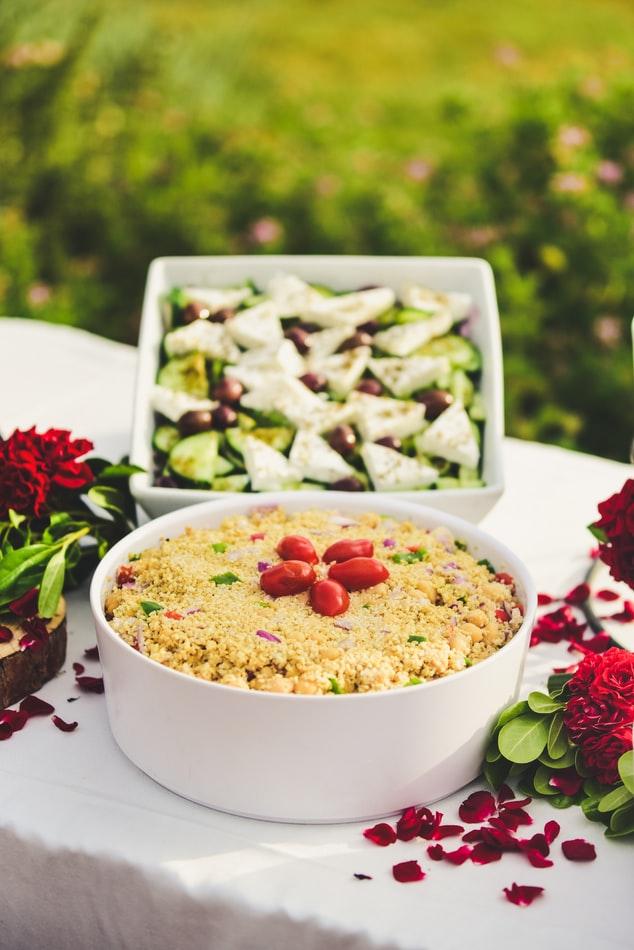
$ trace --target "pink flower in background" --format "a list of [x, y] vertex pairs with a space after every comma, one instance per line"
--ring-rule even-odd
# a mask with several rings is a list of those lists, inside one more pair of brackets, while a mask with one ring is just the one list
[[558, 141], [560, 145], [569, 148], [578, 148], [588, 143], [590, 139], [590, 134], [586, 128], [579, 126], [562, 126], [558, 131]]
[[624, 198], [624, 205], [627, 210], [634, 212], [634, 190], [626, 194]]
[[494, 57], [497, 62], [505, 67], [510, 68], [517, 66], [521, 59], [521, 54], [518, 48], [513, 43], [502, 43], [495, 48], [494, 53]]
[[576, 172], [562, 172], [555, 175], [552, 180], [552, 187], [556, 192], [572, 194], [578, 194], [586, 192], [589, 186], [588, 178], [584, 175]]
[[420, 182], [425, 181], [430, 175], [433, 169], [431, 163], [422, 158], [413, 158], [406, 163], [405, 170], [407, 177], [413, 181]]
[[251, 240], [255, 243], [262, 245], [272, 243], [280, 239], [283, 233], [283, 229], [281, 224], [277, 219], [270, 217], [264, 217], [252, 223], [249, 233]]
[[623, 178], [623, 169], [619, 164], [611, 160], [606, 159], [600, 162], [597, 168], [596, 174], [598, 180], [607, 185], [615, 185], [620, 183]]
[[47, 284], [41, 283], [35, 283], [28, 288], [27, 295], [27, 301], [33, 306], [40, 306], [47, 303], [51, 297], [51, 289]]
[[623, 331], [621, 322], [618, 317], [610, 315], [601, 315], [594, 320], [593, 325], [593, 333], [595, 337], [601, 344], [607, 348], [614, 348], [618, 346], [622, 339]]

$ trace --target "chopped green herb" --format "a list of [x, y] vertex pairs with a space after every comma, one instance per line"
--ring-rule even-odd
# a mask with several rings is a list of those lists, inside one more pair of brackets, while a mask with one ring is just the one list
[[162, 605], [152, 601], [141, 601], [140, 605], [145, 614], [149, 615], [154, 612], [160, 611], [164, 609]]
[[240, 581], [240, 578], [234, 573], [231, 571], [215, 575], [210, 579], [217, 585], [230, 585]]
[[336, 678], [332, 677], [329, 680], [332, 693], [337, 694], [343, 694], [344, 690], [343, 691], [341, 687]]
[[456, 596], [456, 600], [460, 602], [464, 605], [466, 606], [467, 602], [467, 598], [466, 595], [461, 595], [457, 597]]
[[128, 559], [131, 563], [132, 562], [140, 560], [142, 554], [138, 553], [131, 553], [128, 555]]
[[467, 551], [468, 549], [467, 544], [464, 542], [460, 540], [455, 540], [455, 547], [460, 550], [463, 551]]
[[427, 637], [420, 635], [410, 635], [407, 642], [415, 642], [419, 643], [423, 642], [427, 642]]
[[422, 681], [419, 677], [415, 676], [412, 676], [409, 681], [404, 685], [407, 686], [411, 686], [418, 685], [422, 683]]
[[212, 544], [212, 548], [215, 553], [221, 554], [226, 552], [228, 545], [224, 542], [217, 542]]
[[362, 605], [362, 609], [371, 610], [372, 608], [373, 607], [369, 604], [366, 604]]
[[269, 608], [273, 605], [271, 603], [266, 601], [262, 600], [258, 601], [259, 606], [267, 608]]
[[491, 574], [495, 575], [496, 571], [495, 567], [492, 564], [488, 559], [484, 558], [478, 561], [477, 563], [482, 566], [486, 567]]
[[397, 564], [410, 564], [422, 561], [427, 557], [427, 552], [425, 548], [420, 548], [415, 551], [403, 552], [398, 552], [390, 556], [390, 559]]
[[473, 661], [468, 657], [466, 657], [465, 660], [465, 665], [466, 667], [470, 667], [473, 665]]

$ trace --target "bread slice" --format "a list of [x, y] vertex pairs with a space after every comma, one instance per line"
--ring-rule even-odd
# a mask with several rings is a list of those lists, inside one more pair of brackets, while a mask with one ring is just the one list
[[66, 606], [62, 597], [55, 616], [47, 624], [48, 639], [46, 643], [38, 649], [31, 649], [20, 651], [19, 642], [24, 633], [19, 624], [13, 622], [1, 624], [13, 632], [13, 639], [0, 645], [0, 710], [18, 702], [25, 696], [39, 689], [59, 671], [66, 657], [67, 636], [66, 621]]

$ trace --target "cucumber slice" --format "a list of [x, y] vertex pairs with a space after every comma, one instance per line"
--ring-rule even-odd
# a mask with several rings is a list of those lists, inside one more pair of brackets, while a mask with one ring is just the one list
[[464, 487], [461, 483], [459, 479], [451, 477], [439, 477], [436, 481], [435, 485], [439, 489], [455, 489], [459, 488]]
[[460, 369], [456, 369], [451, 375], [450, 390], [456, 400], [462, 403], [465, 408], [468, 408], [472, 403], [474, 395], [474, 384], [464, 371]]
[[153, 448], [158, 452], [164, 455], [168, 455], [172, 449], [181, 438], [178, 427], [169, 425], [161, 425], [155, 430], [152, 441]]
[[205, 357], [200, 353], [194, 353], [181, 357], [172, 357], [160, 370], [157, 377], [157, 383], [174, 391], [184, 392], [196, 398], [204, 399], [208, 397], [209, 386], [206, 372]]
[[[265, 443], [277, 451], [284, 452], [289, 448], [293, 440], [294, 432], [293, 428], [283, 427], [255, 427], [247, 433]], [[225, 435], [228, 443], [232, 450], [242, 455], [244, 442], [244, 433], [238, 428], [226, 429]]]
[[214, 478], [212, 485], [213, 491], [228, 491], [241, 492], [245, 491], [249, 482], [249, 477], [245, 474], [237, 474], [224, 477]]
[[399, 325], [417, 322], [428, 319], [434, 314], [430, 312], [410, 307], [406, 307], [399, 310], [394, 310], [392, 313], [392, 318], [391, 322]]
[[172, 449], [169, 456], [169, 467], [174, 474], [186, 480], [204, 484], [210, 486], [215, 476], [218, 453], [218, 434], [212, 431], [195, 434], [181, 440]]
[[453, 367], [461, 369], [467, 372], [475, 372], [481, 368], [481, 356], [479, 351], [469, 339], [455, 335], [449, 335], [431, 340], [415, 351], [416, 355], [439, 357], [443, 356], [447, 358]]
[[256, 423], [254, 419], [244, 413], [238, 412], [238, 426], [240, 430], [247, 431], [251, 430], [256, 427]]
[[458, 475], [459, 482], [461, 487], [479, 487], [484, 484], [479, 475], [478, 469], [474, 469], [463, 466], [460, 465]]
[[234, 469], [234, 464], [221, 455], [218, 454], [215, 465], [215, 477], [229, 475]]
[[469, 414], [472, 420], [478, 422], [486, 421], [486, 411], [483, 397], [481, 393], [476, 392], [473, 397], [472, 403], [469, 409]]

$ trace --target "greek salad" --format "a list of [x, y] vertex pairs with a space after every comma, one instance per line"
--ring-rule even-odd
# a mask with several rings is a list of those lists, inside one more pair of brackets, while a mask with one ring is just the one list
[[480, 388], [481, 355], [467, 334], [473, 307], [469, 294], [441, 293], [419, 285], [405, 287], [399, 296], [388, 286], [373, 286], [342, 293], [306, 282], [295, 275], [279, 274], [261, 289], [250, 283], [236, 288], [179, 287], [163, 300], [165, 331], [152, 403], [156, 421], [153, 439], [156, 485], [166, 487], [196, 487], [218, 491], [266, 491], [317, 488], [351, 491], [393, 491], [481, 487], [481, 447], [485, 413]]

